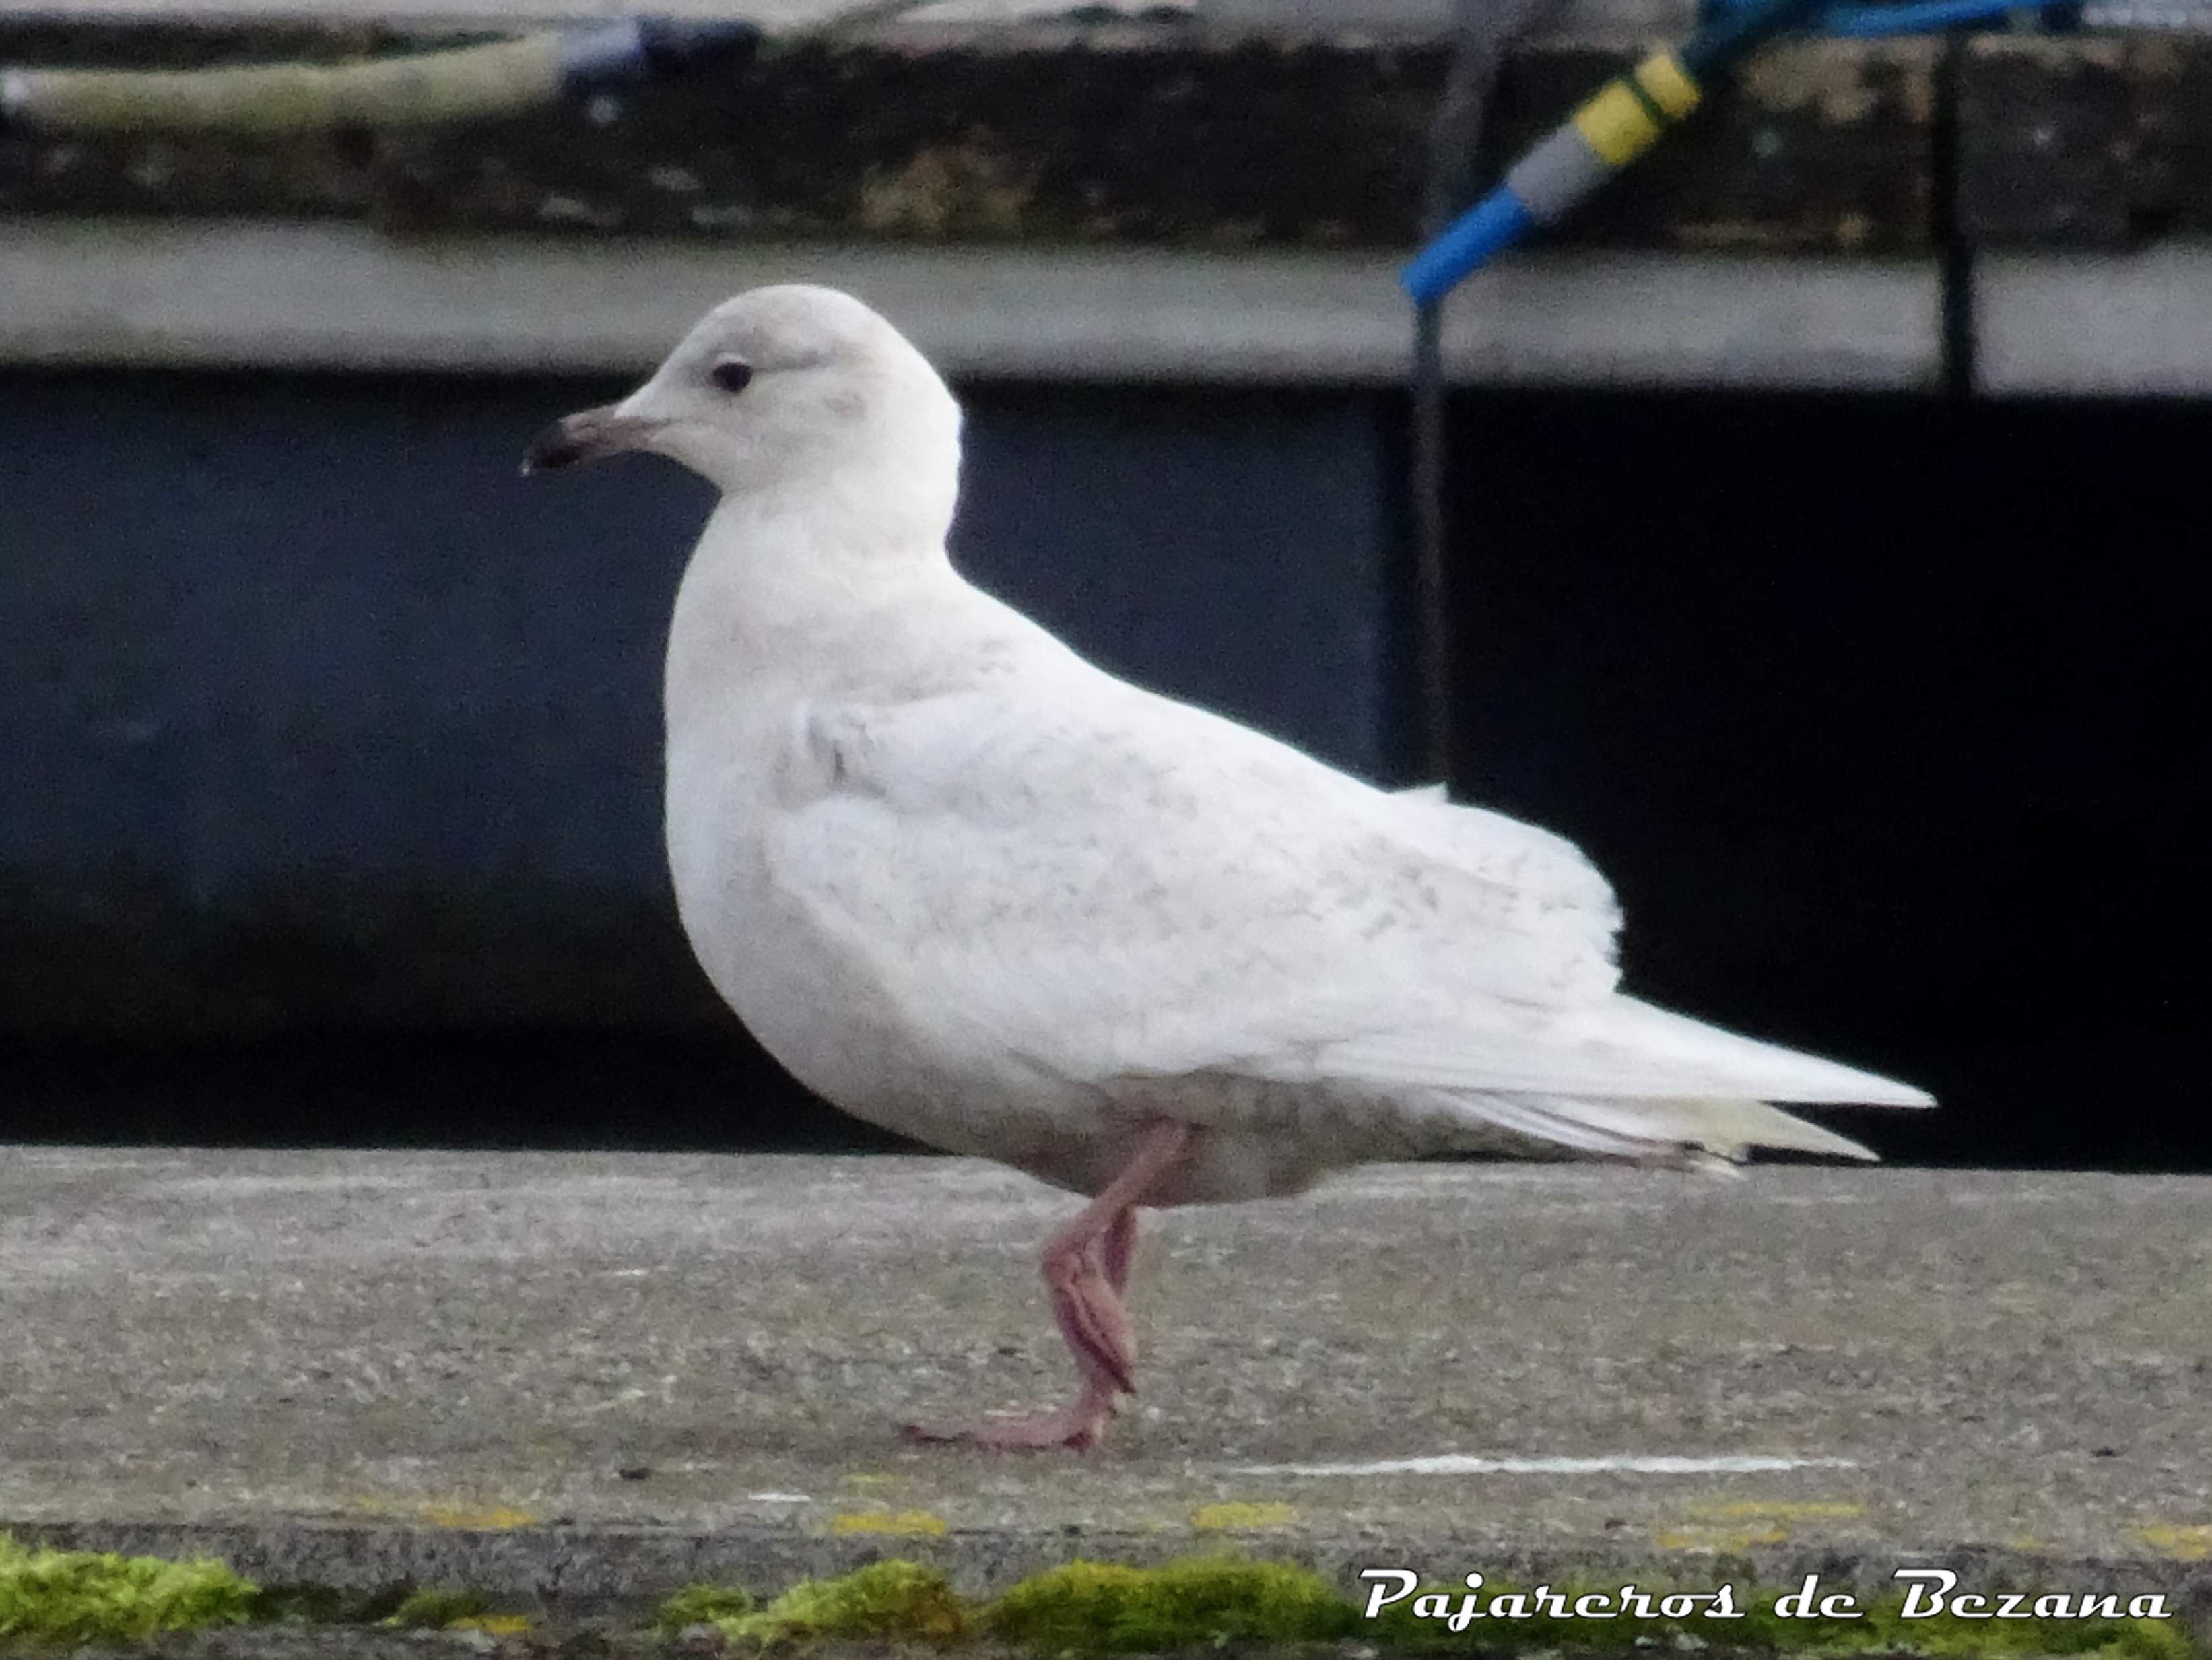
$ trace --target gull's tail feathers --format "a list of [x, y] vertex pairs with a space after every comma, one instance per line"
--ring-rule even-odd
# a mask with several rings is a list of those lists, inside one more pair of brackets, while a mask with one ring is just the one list
[[1613, 1099], [1550, 1095], [1516, 1094], [1446, 1098], [1452, 1115], [1477, 1134], [1497, 1126], [1589, 1156], [1648, 1164], [1684, 1164], [1726, 1174], [1758, 1146], [1875, 1162], [1879, 1156], [1860, 1143], [1757, 1101], [1721, 1098]]
[[1317, 1056], [1322, 1069], [1369, 1081], [1455, 1091], [1596, 1098], [1637, 1104], [1707, 1099], [1921, 1108], [1936, 1104], [1929, 1093], [1907, 1084], [1742, 1036], [1620, 995], [1547, 1018], [1540, 1031], [1508, 1033], [1437, 1025], [1328, 1043]]

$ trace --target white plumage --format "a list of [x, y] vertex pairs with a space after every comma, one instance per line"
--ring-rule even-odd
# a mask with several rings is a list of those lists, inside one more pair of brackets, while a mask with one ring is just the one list
[[666, 831], [683, 921], [714, 983], [761, 1040], [801, 1079], [852, 1113], [939, 1146], [1003, 1160], [1082, 1193], [1104, 1190], [1163, 1120], [1191, 1130], [1143, 1202], [1231, 1200], [1295, 1191], [1334, 1165], [1459, 1148], [1695, 1163], [1759, 1145], [1866, 1156], [1856, 1144], [1763, 1104], [1773, 1101], [1928, 1105], [1919, 1090], [1669, 1014], [1618, 990], [1613, 894], [1570, 842], [1496, 813], [1373, 787], [1240, 724], [1116, 680], [956, 574], [944, 553], [957, 468], [957, 406], [920, 355], [857, 301], [823, 289], [783, 287], [743, 295], [710, 314], [630, 400], [563, 423], [538, 454], [556, 463], [622, 446], [662, 450], [723, 488], [683, 581], [668, 645]]

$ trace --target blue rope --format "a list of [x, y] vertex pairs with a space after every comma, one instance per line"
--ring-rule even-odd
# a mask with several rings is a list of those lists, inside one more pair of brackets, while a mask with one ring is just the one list
[[1911, 0], [1909, 3], [1840, 6], [1826, 12], [1820, 20], [1820, 29], [1831, 35], [1862, 38], [1936, 32], [1964, 25], [2001, 18], [2014, 11], [2039, 11], [2065, 1], [2057, 0]]
[[[1866, 37], [1937, 32], [2075, 3], [2075, 0], [1906, 0], [1893, 4], [1842, 3], [1815, 13], [1804, 0], [1707, 0], [1696, 33], [1674, 53], [1659, 52], [1609, 84], [1516, 162], [1492, 192], [1432, 238], [1401, 271], [1401, 283], [1417, 303], [1433, 304], [1498, 252], [1543, 226], [1556, 222], [1605, 180], [1626, 167], [1696, 103], [1702, 87], [1760, 40], [1802, 25], [1835, 35]], [[1671, 88], [1677, 94], [1675, 108], [1665, 108], [1664, 94]]]

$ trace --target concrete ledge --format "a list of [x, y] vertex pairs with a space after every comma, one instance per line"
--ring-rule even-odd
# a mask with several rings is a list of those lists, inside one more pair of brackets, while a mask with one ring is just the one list
[[0, 1523], [61, 1541], [222, 1554], [251, 1573], [354, 1586], [453, 1580], [571, 1610], [632, 1604], [702, 1576], [769, 1584], [895, 1553], [941, 1563], [973, 1594], [1075, 1554], [1150, 1560], [1233, 1545], [1345, 1573], [1365, 1560], [1536, 1575], [1657, 1565], [1679, 1576], [1820, 1572], [1878, 1584], [1906, 1562], [2049, 1590], [2164, 1589], [2201, 1614], [2212, 1591], [2212, 1501], [2203, 1484], [2212, 1336], [2202, 1317], [2212, 1179], [1766, 1168], [1740, 1184], [1583, 1167], [1376, 1166], [1291, 1202], [1153, 1216], [1135, 1294], [1146, 1392], [1099, 1455], [1004, 1458], [902, 1444], [897, 1422], [1042, 1402], [1066, 1386], [1066, 1364], [1034, 1283], [1034, 1246], [1073, 1201], [992, 1166], [945, 1159], [14, 1150], [0, 1168]]
[[1997, 394], [2204, 395], [2212, 392], [2212, 243], [2176, 243], [2126, 255], [1993, 253], [1978, 260], [1974, 282], [1979, 343], [1979, 384]]
[[[1273, 252], [1212, 256], [1160, 251], [571, 241], [501, 238], [387, 239], [362, 227], [258, 222], [14, 220], [0, 237], [0, 362], [44, 364], [634, 372], [651, 366], [709, 305], [756, 283], [806, 278], [851, 288], [893, 317], [943, 368], [957, 375], [1066, 380], [1373, 384], [1401, 381], [1409, 369], [1411, 319], [1392, 254]], [[1468, 285], [1449, 307], [1447, 367], [1461, 382], [1898, 388], [1932, 385], [1937, 373], [1937, 273], [1920, 262], [1577, 252], [1510, 259]]]

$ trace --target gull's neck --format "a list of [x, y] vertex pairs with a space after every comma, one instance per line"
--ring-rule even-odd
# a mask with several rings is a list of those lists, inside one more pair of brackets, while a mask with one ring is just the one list
[[799, 488], [774, 487], [726, 496], [702, 530], [679, 588], [669, 646], [669, 689], [769, 675], [810, 679], [834, 675], [856, 652], [895, 650], [928, 613], [972, 592], [952, 569], [945, 549], [953, 491], [918, 492], [909, 480], [848, 477]]

